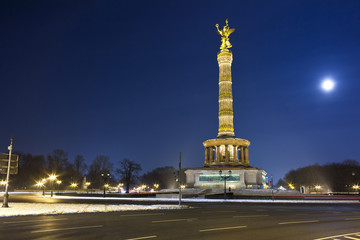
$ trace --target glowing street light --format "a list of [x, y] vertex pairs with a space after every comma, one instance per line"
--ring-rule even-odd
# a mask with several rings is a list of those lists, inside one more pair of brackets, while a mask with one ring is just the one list
[[75, 183], [71, 183], [70, 187], [74, 189], [78, 186], [78, 184], [74, 182]]
[[318, 190], [322, 189], [321, 188], [321, 186], [319, 185], [315, 185], [315, 189]]
[[159, 188], [159, 184], [155, 184], [153, 185], [156, 190]]
[[359, 185], [353, 185], [352, 188], [356, 190], [358, 190], [360, 188]]
[[0, 185], [6, 185], [7, 181], [6, 183], [6, 180], [1, 180], [0, 183]]
[[37, 182], [36, 185], [39, 189], [42, 188], [43, 188], [43, 194], [41, 195], [45, 196], [45, 185], [46, 179], [45, 182], [43, 178], [42, 180]]
[[186, 187], [186, 185], [181, 185], [181, 189], [185, 189]]
[[294, 184], [289, 183], [288, 185], [290, 189], [294, 190], [296, 188], [292, 185]]
[[50, 184], [51, 192], [51, 197], [53, 197], [53, 183], [56, 179], [57, 178], [55, 174], [51, 174], [48, 179], [50, 180], [51, 186]]

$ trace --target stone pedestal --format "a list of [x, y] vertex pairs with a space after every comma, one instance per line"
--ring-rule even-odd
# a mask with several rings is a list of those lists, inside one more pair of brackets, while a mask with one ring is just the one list
[[236, 189], [253, 188], [257, 188], [263, 185], [266, 181], [266, 172], [262, 169], [248, 167], [248, 168], [237, 167], [233, 168], [222, 168], [202, 168], [188, 169], [185, 171], [187, 183], [187, 187], [204, 188], [208, 189], [223, 188], [224, 186], [224, 180], [221, 179], [219, 172], [221, 170], [223, 174], [228, 175], [228, 170], [231, 170], [231, 174], [226, 184], [227, 188]]

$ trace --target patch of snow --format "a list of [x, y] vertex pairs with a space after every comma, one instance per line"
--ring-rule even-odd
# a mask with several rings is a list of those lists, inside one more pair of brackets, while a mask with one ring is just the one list
[[9, 203], [9, 208], [0, 208], [0, 217], [18, 216], [31, 215], [42, 215], [61, 214], [80, 213], [103, 212], [123, 211], [154, 210], [166, 210], [187, 208], [186, 206], [168, 205], [135, 205], [125, 204], [117, 205], [95, 204], [76, 204], [64, 203], [60, 204], [56, 203], [16, 203]]

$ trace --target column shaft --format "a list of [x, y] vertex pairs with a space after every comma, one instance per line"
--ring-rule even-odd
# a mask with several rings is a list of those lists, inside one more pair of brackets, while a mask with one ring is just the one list
[[220, 163], [220, 146], [216, 146], [216, 163]]
[[230, 156], [228, 146], [229, 148], [229, 145], [225, 145], [225, 163], [228, 164], [229, 162], [229, 158]]
[[209, 148], [205, 147], [205, 165], [208, 165], [209, 163]]
[[240, 162], [243, 166], [244, 164], [244, 150], [243, 152], [244, 147], [242, 146], [240, 146]]
[[233, 147], [233, 162], [237, 163], [237, 147], [235, 144]]

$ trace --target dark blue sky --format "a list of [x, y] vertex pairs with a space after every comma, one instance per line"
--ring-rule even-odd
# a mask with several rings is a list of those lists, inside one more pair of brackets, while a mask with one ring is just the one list
[[[6, 153], [10, 137], [15, 136], [14, 150], [36, 154], [46, 154], [57, 148], [65, 149], [72, 161], [76, 154], [84, 155], [89, 163], [99, 154], [108, 155], [113, 162], [126, 158], [139, 162], [145, 171], [158, 167], [177, 164], [179, 152], [183, 152], [183, 167], [202, 167], [204, 160], [203, 141], [217, 137], [218, 119], [218, 67], [216, 57], [220, 44], [220, 38], [216, 32], [215, 23], [222, 25], [228, 17], [230, 27], [237, 29], [230, 37], [234, 59], [232, 67], [234, 104], [234, 123], [236, 136], [250, 140], [250, 165], [264, 169], [278, 179], [291, 169], [316, 163], [321, 164], [359, 158], [360, 114], [360, 1], [231, 1], [224, 6], [224, 1], [3, 1], [0, 7], [0, 51], [1, 61], [0, 68], [1, 90], [0, 147]], [[334, 92], [325, 93], [318, 87], [324, 77], [331, 77], [337, 82]]]

